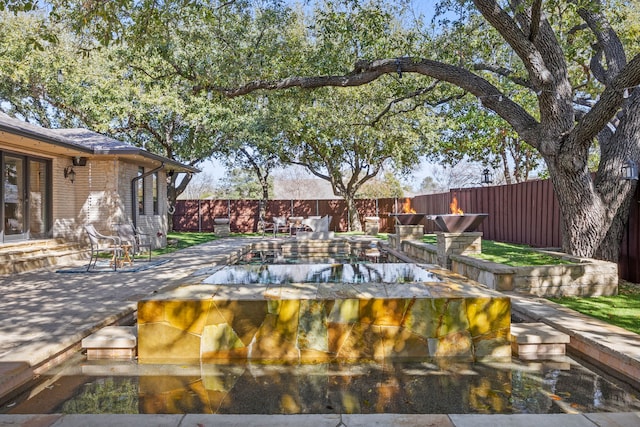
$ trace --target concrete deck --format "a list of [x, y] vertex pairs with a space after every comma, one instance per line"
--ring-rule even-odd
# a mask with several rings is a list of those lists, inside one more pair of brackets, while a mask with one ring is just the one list
[[[44, 372], [56, 359], [79, 349], [81, 340], [102, 327], [133, 315], [139, 299], [192, 281], [191, 274], [200, 269], [209, 267], [250, 242], [250, 239], [223, 239], [168, 255], [169, 263], [138, 273], [119, 273], [63, 274], [55, 272], [59, 267], [0, 277], [0, 396], [39, 372]], [[322, 426], [429, 425], [456, 426], [530, 426], [551, 425], [574, 426], [640, 426], [640, 413], [600, 413], [596, 414], [504, 415], [409, 415], [389, 414], [365, 415], [172, 415], [0, 415], [0, 426], [29, 425], [70, 427], [75, 426], [118, 426], [122, 425], [159, 426], [222, 425], [227, 426], [282, 426], [306, 424]], [[563, 332], [568, 333], [573, 341], [598, 343], [599, 357], [613, 358], [622, 356], [631, 364], [640, 363], [640, 336], [591, 319], [587, 321], [575, 313], [541, 300], [510, 294], [518, 314], [529, 314], [532, 320], [546, 322], [554, 318]]]

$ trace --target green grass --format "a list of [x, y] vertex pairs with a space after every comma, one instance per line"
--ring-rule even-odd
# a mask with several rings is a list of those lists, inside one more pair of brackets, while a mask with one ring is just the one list
[[154, 249], [152, 252], [153, 255], [158, 255], [170, 253], [192, 246], [219, 239], [212, 233], [188, 232], [169, 232], [167, 235], [167, 246], [164, 248]]
[[[497, 263], [515, 267], [545, 265], [570, 264], [568, 261], [541, 253], [528, 246], [508, 243], [498, 242], [482, 239], [482, 254], [470, 254], [469, 256]], [[436, 236], [430, 234], [424, 236], [423, 240], [425, 243], [436, 244]]]
[[618, 326], [635, 333], [640, 334], [640, 322], [638, 321], [640, 314], [640, 285], [622, 281], [619, 282], [619, 294], [616, 296], [605, 296], [584, 298], [578, 297], [548, 298], [549, 300], [584, 314], [598, 319], [610, 324]]

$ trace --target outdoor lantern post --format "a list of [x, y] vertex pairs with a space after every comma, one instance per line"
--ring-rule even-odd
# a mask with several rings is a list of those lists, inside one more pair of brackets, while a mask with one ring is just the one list
[[490, 184], [494, 181], [492, 181], [492, 177], [489, 169], [485, 168], [482, 172], [481, 181], [482, 184]]
[[638, 167], [637, 163], [631, 160], [627, 160], [623, 165], [621, 171], [623, 180], [638, 180]]

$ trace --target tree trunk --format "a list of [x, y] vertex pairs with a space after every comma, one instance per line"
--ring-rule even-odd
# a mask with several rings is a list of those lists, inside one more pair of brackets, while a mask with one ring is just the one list
[[257, 229], [258, 232], [261, 233], [264, 231], [264, 226], [266, 218], [266, 212], [267, 204], [269, 199], [268, 184], [266, 177], [264, 180], [260, 179], [261, 186], [262, 190], [262, 198], [259, 204], [259, 219]]
[[359, 232], [363, 231], [361, 222], [359, 218], [354, 196], [349, 194], [349, 195], [345, 194], [344, 197], [347, 206], [347, 210], [349, 223], [348, 225], [349, 227], [348, 231], [352, 231]]
[[563, 251], [576, 256], [601, 259], [614, 262], [618, 260], [621, 241], [628, 222], [628, 214], [636, 187], [637, 181], [626, 181], [621, 178], [620, 170], [623, 163], [624, 153], [629, 150], [624, 147], [628, 139], [622, 132], [616, 136], [617, 141], [603, 146], [601, 165], [595, 176], [587, 169], [586, 163], [579, 168], [575, 165], [583, 158], [569, 153], [546, 160], [561, 214], [561, 228]]

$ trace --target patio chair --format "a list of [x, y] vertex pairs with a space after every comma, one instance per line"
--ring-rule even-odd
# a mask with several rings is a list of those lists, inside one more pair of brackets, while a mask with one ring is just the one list
[[288, 233], [289, 231], [289, 226], [285, 217], [273, 217], [272, 222], [263, 223], [262, 236], [267, 232], [273, 232], [274, 238], [279, 232]]
[[151, 253], [152, 249], [150, 235], [142, 233], [131, 224], [127, 223], [114, 224], [114, 227], [118, 236], [120, 237], [122, 244], [127, 244], [131, 246], [131, 253], [134, 257], [146, 251], [149, 255], [148, 260], [151, 261]]
[[94, 268], [95, 268], [98, 258], [101, 253], [107, 253], [111, 255], [111, 260], [110, 264], [113, 265], [114, 270], [117, 270], [118, 264], [123, 253], [120, 237], [116, 236], [110, 236], [99, 233], [92, 224], [86, 224], [84, 227], [89, 239], [91, 247], [91, 255], [89, 263], [87, 267], [87, 271], [91, 270], [92, 263]]

